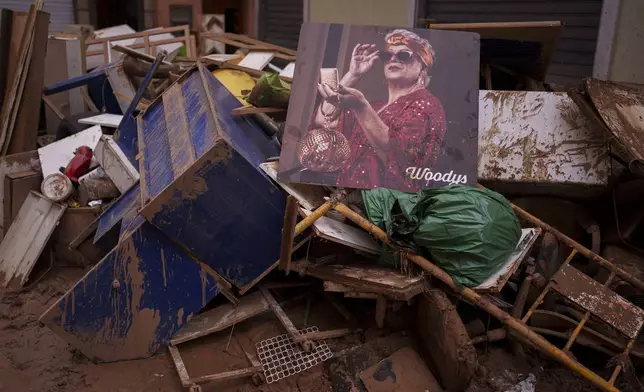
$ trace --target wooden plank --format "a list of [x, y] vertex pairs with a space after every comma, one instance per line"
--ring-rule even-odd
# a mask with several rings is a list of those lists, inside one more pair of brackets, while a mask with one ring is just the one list
[[[25, 153], [3, 156], [5, 157], [0, 157], [0, 179], [4, 179], [5, 175], [13, 173], [28, 171], [32, 170], [39, 165], [37, 150]], [[3, 237], [10, 226], [4, 226], [4, 208], [0, 208], [0, 228], [0, 233]], [[0, 181], [0, 205], [4, 205], [5, 202], [4, 181]]]
[[29, 49], [32, 53], [26, 64], [23, 76], [25, 79], [22, 83], [20, 99], [17, 100], [16, 117], [14, 125], [8, 134], [2, 150], [3, 154], [14, 154], [32, 150], [37, 148], [37, 140], [40, 116], [40, 100], [36, 98], [42, 96], [45, 68], [45, 56], [48, 36], [49, 14], [39, 11], [36, 15], [33, 38]]
[[20, 41], [20, 48], [17, 54], [19, 56], [17, 64], [11, 80], [6, 91], [2, 109], [0, 113], [0, 146], [4, 152], [6, 146], [11, 138], [11, 134], [14, 125], [18, 107], [21, 100], [28, 66], [31, 57], [32, 43], [34, 33], [38, 7], [42, 7], [42, 1], [39, 0], [36, 5], [31, 5], [25, 28]]
[[631, 339], [638, 335], [644, 324], [644, 310], [632, 304], [620, 296], [571, 266], [565, 266], [559, 270], [552, 279], [552, 288], [556, 291], [584, 309], [590, 312]]
[[262, 366], [254, 366], [248, 368], [230, 371], [216, 374], [203, 376], [190, 379], [192, 384], [201, 384], [209, 382], [225, 381], [230, 380], [251, 376], [255, 374], [261, 373], [263, 371]]
[[7, 234], [0, 245], [0, 271], [3, 275], [3, 286], [7, 286], [14, 278], [19, 287], [24, 284], [56, 226], [65, 209], [64, 206], [52, 202], [41, 195], [32, 191], [25, 201], [15, 221], [11, 226]]
[[341, 329], [337, 329], [325, 331], [314, 332], [305, 334], [303, 337], [311, 341], [330, 339], [336, 338], [348, 335], [354, 332], [349, 328], [343, 328]]
[[366, 287], [370, 286], [374, 287], [402, 289], [406, 289], [420, 282], [424, 282], [424, 275], [419, 275], [411, 276], [406, 274], [402, 274], [399, 270], [370, 264], [360, 265], [355, 265], [333, 264], [334, 265], [307, 266], [306, 270], [306, 274], [344, 284], [350, 284], [352, 283], [361, 284]]
[[57, 203], [52, 203], [48, 212], [43, 218], [39, 225], [38, 230], [25, 254], [23, 258], [23, 262], [19, 264], [17, 271], [14, 275], [14, 279], [17, 279], [17, 283], [21, 288], [26, 282], [30, 274], [53, 233], [66, 209], [66, 207]]
[[379, 295], [376, 300], [376, 314], [375, 316], [378, 327], [382, 329], [384, 326], [385, 319], [387, 308], [387, 300], [384, 296], [380, 295]]
[[330, 195], [320, 186], [306, 184], [286, 183], [282, 182], [277, 179], [277, 174], [279, 169], [278, 162], [274, 161], [275, 162], [267, 162], [260, 164], [261, 169], [282, 188], [290, 195], [296, 198], [301, 207], [307, 210], [312, 211], [318, 208], [325, 202], [324, 198]]
[[185, 389], [192, 385], [187, 369], [183, 361], [177, 348], [171, 345], [168, 348], [170, 354], [176, 369], [182, 385]]
[[193, 317], [171, 340], [171, 344], [175, 346], [225, 329], [254, 316], [268, 311], [270, 308], [261, 292], [256, 292], [246, 296], [241, 297], [238, 306], [234, 306], [230, 304], [224, 304]]
[[270, 293], [268, 289], [260, 285], [260, 290], [266, 300], [274, 313], [290, 335], [297, 341], [301, 334], [293, 324], [289, 317], [285, 313], [281, 307]]
[[32, 170], [23, 172], [6, 174], [4, 181], [4, 227], [9, 227], [17, 215], [23, 203], [29, 194], [31, 190], [39, 191], [43, 179], [40, 173]]
[[265, 113], [279, 113], [287, 111], [283, 108], [254, 107], [246, 107], [236, 108], [231, 111], [233, 116], [237, 116], [254, 114]]
[[54, 113], [56, 117], [60, 120], [64, 119], [64, 115], [56, 105], [52, 102], [50, 98], [44, 95], [43, 94], [42, 99], [42, 100], [49, 109]]
[[258, 51], [249, 53], [240, 61], [238, 65], [249, 68], [254, 69], [261, 71], [266, 67], [275, 56], [275, 54], [271, 52]]
[[72, 249], [76, 249], [88, 238], [97, 230], [99, 223], [100, 217], [96, 219], [79, 234], [75, 239], [70, 242], [69, 247]]
[[290, 271], [291, 256], [293, 251], [293, 243], [295, 232], [295, 226], [297, 222], [297, 215], [298, 204], [296, 199], [291, 196], [287, 197], [283, 226], [282, 230], [281, 245], [279, 265], [281, 270], [285, 271], [287, 275]]
[[[381, 254], [381, 247], [366, 231], [335, 220], [324, 216], [314, 222], [313, 227], [317, 235], [321, 238], [360, 250], [372, 254]], [[309, 216], [313, 212], [301, 208], [300, 211], [305, 216]]]
[[118, 128], [122, 120], [123, 116], [121, 115], [106, 113], [104, 113], [99, 115], [90, 117], [83, 118], [78, 120], [78, 122], [83, 124], [98, 125], [113, 128]]

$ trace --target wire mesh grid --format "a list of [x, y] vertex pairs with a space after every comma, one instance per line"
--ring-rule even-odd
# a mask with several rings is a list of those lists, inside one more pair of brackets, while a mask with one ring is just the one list
[[[301, 345], [293, 341], [292, 337], [288, 334], [284, 334], [276, 337], [270, 338], [256, 344], [258, 354], [267, 383], [269, 384], [301, 372], [327, 360], [332, 357], [332, 353], [327, 344], [323, 341], [314, 342], [314, 346], [309, 353], [303, 351]], [[303, 334], [318, 332], [318, 327], [311, 327], [298, 331]]]

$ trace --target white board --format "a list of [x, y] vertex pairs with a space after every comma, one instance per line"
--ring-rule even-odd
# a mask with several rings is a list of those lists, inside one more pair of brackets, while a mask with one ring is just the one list
[[113, 128], [118, 128], [119, 125], [123, 117], [122, 115], [113, 114], [107, 113], [94, 116], [85, 118], [78, 120], [78, 122], [83, 124], [98, 125]]
[[295, 62], [291, 62], [287, 64], [287, 65], [279, 74], [279, 76], [291, 78], [293, 78], [295, 69]]
[[101, 127], [97, 125], [83, 131], [38, 149], [38, 153], [42, 169], [43, 179], [51, 174], [58, 172], [60, 167], [66, 167], [67, 165], [74, 156], [74, 151], [79, 147], [84, 145], [89, 147], [94, 150], [102, 134]]
[[13, 279], [19, 286], [23, 286], [64, 212], [66, 207], [57, 203], [53, 202], [36, 192], [31, 191], [25, 200], [17, 216], [0, 245], [0, 274], [3, 278], [2, 284], [5, 288]]
[[480, 90], [479, 95], [479, 122], [478, 179], [506, 183], [521, 183], [538, 184], [542, 187], [567, 184], [606, 186], [608, 182], [609, 170], [609, 158], [604, 135], [589, 124], [587, 117], [582, 114], [578, 107], [566, 93], [552, 92], [492, 91]]
[[[346, 224], [324, 216], [321, 216], [313, 225], [314, 230], [319, 237], [331, 241], [363, 251], [373, 254], [381, 254], [381, 247], [366, 231]], [[300, 207], [300, 211], [307, 216], [313, 212]]]
[[250, 52], [240, 61], [238, 65], [248, 68], [258, 70], [263, 70], [270, 62], [274, 58], [274, 54], [271, 52], [266, 52], [259, 51], [255, 52]]
[[474, 288], [475, 291], [480, 292], [500, 292], [507, 281], [514, 273], [530, 251], [534, 243], [541, 233], [541, 229], [535, 228], [530, 228], [526, 229], [522, 229], [521, 237], [514, 251], [500, 269], [494, 273], [478, 286]]

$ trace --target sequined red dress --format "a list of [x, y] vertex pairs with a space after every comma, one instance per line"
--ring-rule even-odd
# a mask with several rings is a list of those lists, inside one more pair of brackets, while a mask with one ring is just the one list
[[425, 89], [419, 89], [398, 99], [387, 106], [383, 103], [371, 104], [372, 108], [378, 112], [380, 118], [389, 128], [390, 141], [385, 163], [378, 157], [365, 135], [352, 110], [344, 110], [339, 119], [338, 128], [347, 138], [351, 146], [350, 159], [337, 178], [337, 185], [345, 187], [366, 189], [364, 188], [387, 187], [412, 192], [418, 191], [422, 186], [422, 182], [406, 178], [405, 170], [410, 166], [431, 168], [437, 159], [446, 129], [445, 112], [439, 100]]

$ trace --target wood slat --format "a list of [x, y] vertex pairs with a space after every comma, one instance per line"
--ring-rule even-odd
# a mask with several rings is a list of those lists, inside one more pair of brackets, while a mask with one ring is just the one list
[[559, 270], [552, 280], [552, 289], [564, 296], [576, 304], [615, 328], [630, 338], [636, 337], [644, 324], [644, 311], [581, 272], [572, 266], [565, 266]]
[[176, 345], [220, 331], [240, 322], [269, 310], [269, 306], [261, 292], [256, 292], [245, 296], [241, 297], [239, 303], [236, 307], [231, 304], [224, 304], [196, 316], [191, 319], [175, 336], [171, 341], [171, 345]]

